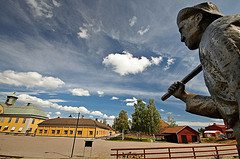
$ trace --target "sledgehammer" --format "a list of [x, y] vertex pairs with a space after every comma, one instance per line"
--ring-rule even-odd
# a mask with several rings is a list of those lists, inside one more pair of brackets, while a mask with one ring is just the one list
[[[193, 78], [202, 71], [202, 65], [201, 64], [199, 65], [190, 73], [181, 80], [182, 83], [185, 84]], [[162, 101], [164, 101], [169, 98], [172, 94], [169, 92], [168, 92], [164, 94], [161, 98]]]

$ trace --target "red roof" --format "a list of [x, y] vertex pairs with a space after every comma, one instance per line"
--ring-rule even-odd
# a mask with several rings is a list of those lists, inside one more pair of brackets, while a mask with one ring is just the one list
[[170, 127], [163, 131], [165, 132], [162, 133], [177, 133], [181, 130], [187, 126], [179, 126], [177, 127]]
[[176, 127], [171, 127], [166, 129], [163, 133], [166, 134], [174, 134], [172, 133], [176, 134], [179, 133], [179, 132], [187, 127], [188, 127], [198, 133], [199, 133], [199, 132], [188, 126], [180, 126]]
[[214, 126], [222, 128], [226, 128], [226, 125], [219, 125], [215, 123], [212, 125], [210, 125], [205, 128]]

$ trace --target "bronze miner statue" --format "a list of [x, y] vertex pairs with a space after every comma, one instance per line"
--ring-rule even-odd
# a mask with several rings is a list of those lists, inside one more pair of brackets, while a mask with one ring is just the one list
[[240, 105], [240, 14], [225, 16], [219, 12], [219, 8], [214, 4], [210, 2], [206, 2], [190, 7], [185, 8], [179, 11], [177, 19], [177, 23], [181, 37], [181, 41], [185, 43], [187, 47], [191, 50], [199, 49], [199, 53], [200, 61], [202, 66], [205, 83], [211, 96], [204, 96], [190, 93], [186, 91], [183, 82], [176, 82], [170, 86], [168, 90], [172, 95], [186, 103], [186, 111], [195, 114], [215, 118], [224, 119], [233, 130], [238, 144], [238, 152], [240, 155], [240, 121], [239, 117]]

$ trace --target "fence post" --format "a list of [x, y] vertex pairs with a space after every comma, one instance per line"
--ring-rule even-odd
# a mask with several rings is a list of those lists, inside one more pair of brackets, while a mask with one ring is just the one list
[[118, 159], [118, 149], [117, 151], [117, 159]]
[[194, 147], [192, 147], [194, 158], [195, 159], [196, 159], [195, 151]]
[[217, 159], [219, 159], [219, 156], [217, 146], [215, 146], [217, 157]]
[[145, 149], [143, 149], [144, 151], [144, 159], [145, 159]]
[[171, 153], [170, 148], [168, 148], [169, 158], [171, 159]]

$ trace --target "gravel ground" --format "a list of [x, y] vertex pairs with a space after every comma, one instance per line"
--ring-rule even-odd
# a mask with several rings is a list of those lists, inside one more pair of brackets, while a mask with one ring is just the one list
[[[70, 158], [71, 152], [72, 152], [73, 138], [59, 137], [41, 137], [35, 136], [37, 137], [25, 136], [17, 136], [0, 134], [0, 159], [8, 157], [3, 157], [3, 155], [14, 156], [20, 156], [26, 158], [56, 158]], [[130, 142], [110, 141], [106, 141], [102, 139], [93, 139], [92, 153], [90, 147], [86, 147], [84, 153], [84, 146], [86, 140], [92, 140], [88, 138], [77, 138], [76, 141], [74, 153], [73, 158], [85, 159], [90, 158], [90, 152], [92, 159], [110, 159], [111, 149], [114, 148], [125, 148], [156, 147], [166, 147], [185, 146], [208, 145], [210, 144], [186, 144], [164, 143], [155, 143], [147, 142], [149, 143], [143, 142], [145, 143], [139, 142]]]

